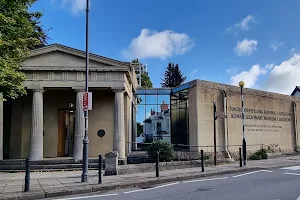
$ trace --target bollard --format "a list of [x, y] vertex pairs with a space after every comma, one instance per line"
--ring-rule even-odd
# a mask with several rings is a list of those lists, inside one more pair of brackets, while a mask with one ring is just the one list
[[30, 189], [30, 158], [27, 158], [26, 161], [26, 166], [25, 181], [25, 190], [23, 191], [28, 192]]
[[102, 164], [103, 166], [102, 162], [103, 164], [102, 155], [99, 155], [99, 162], [98, 160], [99, 164], [98, 168], [99, 172], [98, 171], [99, 178], [98, 183], [101, 184], [102, 184]]
[[200, 171], [204, 172], [204, 154], [202, 149], [201, 152], [201, 166], [202, 170]]
[[242, 151], [240, 146], [239, 151], [239, 164], [241, 168], [242, 166]]
[[156, 158], [156, 177], [159, 177], [159, 152], [157, 152], [156, 155], [157, 155]]

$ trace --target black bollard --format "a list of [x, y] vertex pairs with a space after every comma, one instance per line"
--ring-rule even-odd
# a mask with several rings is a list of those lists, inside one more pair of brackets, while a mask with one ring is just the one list
[[242, 151], [240, 146], [239, 151], [239, 164], [241, 168], [242, 166]]
[[202, 149], [201, 152], [201, 169], [202, 167], [201, 171], [204, 172], [204, 154]]
[[23, 191], [28, 192], [30, 189], [30, 158], [27, 158], [26, 161], [26, 166], [25, 181], [25, 190]]
[[156, 155], [156, 177], [159, 177], [159, 152], [157, 152]]
[[103, 163], [102, 165], [103, 162], [102, 157], [103, 156], [99, 155], [99, 162], [98, 160], [99, 164], [99, 167], [98, 165], [99, 169], [98, 168], [99, 172], [98, 171], [99, 175], [98, 173], [99, 177], [98, 183], [101, 184], [102, 184], [102, 167]]

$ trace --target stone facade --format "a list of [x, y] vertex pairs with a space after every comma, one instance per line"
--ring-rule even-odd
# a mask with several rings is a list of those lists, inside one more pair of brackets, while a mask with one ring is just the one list
[[[76, 160], [82, 159], [82, 142], [84, 134], [84, 121], [82, 100], [85, 89], [85, 52], [58, 44], [54, 44], [39, 49], [33, 50], [21, 68], [27, 78], [24, 84], [28, 94], [18, 99], [11, 102], [11, 116], [3, 116], [11, 118], [11, 122], [4, 124], [10, 138], [9, 143], [9, 158], [12, 159], [29, 157], [33, 160], [41, 160], [48, 157], [72, 156]], [[128, 62], [122, 62], [90, 53], [89, 80], [89, 92], [93, 93], [92, 108], [89, 112], [88, 125], [89, 147], [89, 157], [96, 157], [100, 154], [104, 155], [108, 152], [115, 150], [117, 151], [121, 159], [125, 159], [129, 151], [124, 148], [126, 147], [125, 140], [131, 139], [131, 114], [128, 107], [134, 99], [133, 93], [137, 87], [137, 83], [135, 71]], [[101, 138], [97, 136], [97, 132], [100, 128], [106, 131], [105, 136]], [[0, 152], [2, 157], [3, 146], [0, 145]], [[0, 132], [2, 142], [2, 128]]]
[[[227, 118], [218, 117], [216, 121], [217, 151], [237, 151], [242, 142], [241, 98], [240, 93], [240, 88], [235, 86], [228, 85], [197, 80], [190, 83], [189, 96], [189, 137], [191, 145], [200, 146], [196, 149], [203, 149], [207, 146], [213, 146], [213, 101], [215, 100], [218, 113], [225, 113]], [[277, 144], [282, 150], [294, 149], [300, 143], [298, 135], [300, 125], [299, 120], [300, 115], [300, 98], [291, 96], [278, 94], [257, 90], [244, 88], [245, 124], [245, 136], [249, 151], [259, 149], [262, 145]]]
[[[24, 84], [27, 90], [27, 95], [12, 101], [3, 103], [1, 93], [0, 94], [0, 160], [3, 159], [4, 149], [6, 158], [13, 159], [25, 158], [29, 157], [33, 160], [69, 156], [77, 160], [82, 159], [82, 142], [84, 134], [84, 121], [82, 100], [85, 89], [85, 52], [58, 44], [54, 44], [32, 51], [21, 69], [27, 78]], [[138, 86], [135, 70], [129, 63], [114, 60], [90, 53], [89, 91], [93, 94], [92, 110], [88, 112], [89, 157], [96, 157], [113, 151], [117, 152], [119, 160], [126, 162], [126, 158], [130, 151], [137, 149], [136, 140], [136, 123], [137, 100], [134, 94]], [[226, 117], [219, 117], [216, 121], [217, 151], [233, 152], [237, 151], [242, 142], [242, 131], [240, 87], [196, 80], [189, 83], [188, 94], [188, 112], [184, 112], [188, 117], [188, 144], [191, 152], [203, 150], [211, 152], [213, 144], [213, 102], [215, 100], [218, 114], [224, 113]], [[276, 144], [283, 150], [287, 152], [299, 147], [300, 115], [300, 97], [284, 95], [244, 88], [245, 112], [245, 135], [249, 151], [259, 149], [262, 145]], [[105, 130], [105, 136], [101, 138], [96, 133], [101, 129]], [[170, 118], [172, 122], [172, 110]]]

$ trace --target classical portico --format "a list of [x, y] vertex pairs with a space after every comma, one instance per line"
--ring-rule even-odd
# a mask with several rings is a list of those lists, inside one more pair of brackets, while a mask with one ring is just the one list
[[[25, 62], [21, 69], [27, 77], [24, 85], [27, 90], [28, 95], [12, 101], [12, 109], [10, 129], [10, 137], [9, 158], [25, 158], [29, 156], [32, 160], [41, 160], [46, 157], [72, 156], [76, 160], [82, 160], [82, 153], [84, 130], [84, 121], [82, 101], [85, 85], [85, 52], [58, 44], [53, 44], [33, 51]], [[108, 152], [114, 150], [119, 152], [120, 159], [125, 159], [129, 149], [126, 149], [126, 143], [131, 141], [131, 106], [133, 98], [133, 92], [137, 86], [137, 82], [135, 72], [129, 63], [119, 61], [93, 54], [90, 54], [89, 89], [93, 97], [92, 109], [89, 113], [88, 135], [90, 140], [89, 149], [89, 156], [94, 157]], [[97, 136], [97, 131], [102, 128], [106, 133], [102, 139]], [[0, 144], [0, 152], [1, 154], [2, 148]]]

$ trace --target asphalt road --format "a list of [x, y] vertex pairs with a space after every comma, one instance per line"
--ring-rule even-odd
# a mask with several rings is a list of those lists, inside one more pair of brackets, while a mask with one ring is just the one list
[[149, 199], [164, 200], [226, 200], [300, 200], [300, 166], [296, 166], [285, 169], [281, 169], [263, 170], [243, 173], [218, 176], [186, 181], [169, 183], [162, 185], [153, 186], [150, 188], [131, 188], [122, 190], [110, 191], [109, 193], [97, 195], [98, 194], [93, 194], [86, 196], [79, 196], [62, 198], [65, 200], [74, 200], [76, 199], [89, 200], [151, 200]]

